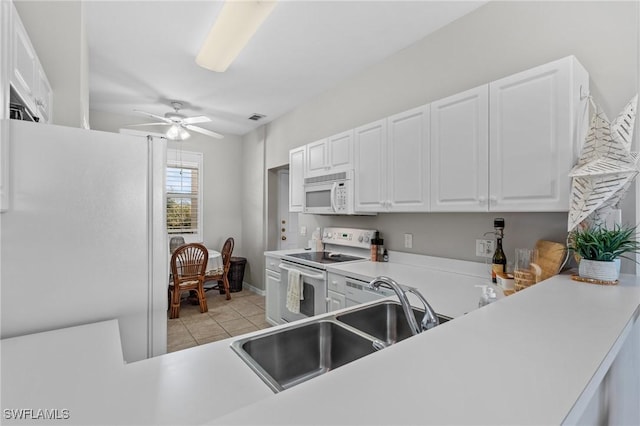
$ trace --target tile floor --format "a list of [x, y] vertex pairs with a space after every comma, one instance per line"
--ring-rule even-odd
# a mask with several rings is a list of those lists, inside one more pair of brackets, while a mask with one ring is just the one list
[[175, 319], [168, 319], [168, 329], [167, 352], [172, 352], [236, 336], [261, 329], [267, 328], [271, 326], [265, 319], [265, 297], [247, 290], [231, 293], [231, 300], [226, 300], [224, 294], [220, 295], [218, 290], [211, 290], [206, 293], [209, 312], [200, 313], [199, 306], [191, 304], [184, 298], [180, 308], [180, 317]]

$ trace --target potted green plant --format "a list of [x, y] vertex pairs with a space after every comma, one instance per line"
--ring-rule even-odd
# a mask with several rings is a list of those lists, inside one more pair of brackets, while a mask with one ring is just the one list
[[598, 226], [575, 230], [570, 234], [569, 243], [569, 249], [579, 256], [579, 277], [610, 282], [615, 282], [619, 278], [620, 264], [620, 258], [634, 259], [624, 254], [634, 254], [640, 252], [640, 244], [637, 239], [636, 227], [617, 225], [611, 230]]

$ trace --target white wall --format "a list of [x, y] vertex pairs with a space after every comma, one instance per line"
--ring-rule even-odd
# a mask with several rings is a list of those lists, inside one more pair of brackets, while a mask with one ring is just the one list
[[264, 179], [264, 140], [263, 127], [248, 134], [243, 138], [242, 161], [243, 183], [241, 204], [242, 208], [242, 223], [244, 255], [247, 259], [247, 264], [245, 270], [244, 281], [260, 289], [265, 288], [262, 286], [264, 271], [264, 242], [265, 234], [263, 225], [264, 221], [264, 189], [263, 185]]
[[77, 0], [61, 1], [29, 1], [19, 0], [14, 2], [17, 10], [33, 44], [53, 90], [53, 112], [52, 123], [72, 127], [84, 127], [88, 120], [89, 93], [88, 88], [88, 55], [86, 35], [84, 25], [83, 3]]
[[[638, 90], [638, 42], [637, 2], [600, 1], [596, 2], [515, 2], [493, 1], [380, 63], [346, 80], [332, 89], [267, 125], [265, 168], [270, 169], [287, 164], [289, 149], [350, 128], [453, 94], [525, 69], [569, 55], [575, 55], [590, 73], [592, 94], [612, 119]], [[507, 221], [505, 243], [508, 254], [514, 247], [531, 246], [539, 237], [564, 242], [566, 235], [566, 214], [554, 213], [528, 214], [383, 214], [375, 218], [300, 216], [300, 224], [312, 230], [314, 226], [339, 225], [376, 228], [381, 230], [390, 249], [479, 261], [475, 256], [474, 241], [492, 228], [494, 216], [504, 216]], [[634, 196], [632, 190], [623, 207], [623, 221], [635, 222]], [[413, 232], [415, 248], [408, 250], [403, 247], [403, 232]], [[623, 271], [632, 272], [632, 264], [623, 265]], [[308, 237], [300, 237], [300, 244]]]
[[[206, 246], [220, 250], [227, 237], [233, 237], [235, 241], [234, 256], [244, 256], [242, 216], [243, 208], [243, 176], [245, 165], [242, 155], [242, 142], [240, 136], [228, 135], [223, 139], [215, 139], [192, 132], [192, 137], [182, 143], [168, 141], [168, 148], [181, 148], [187, 151], [203, 152], [204, 158], [204, 174], [203, 178], [204, 194], [203, 238]], [[102, 111], [90, 110], [91, 129], [113, 132], [118, 132], [120, 128], [143, 121], [139, 117], [109, 113]]]
[[601, 1], [585, 2], [494, 1], [461, 18], [415, 44], [357, 75], [269, 124], [266, 163], [267, 169], [287, 164], [289, 149], [315, 140], [476, 86], [537, 65], [572, 54], [576, 56], [590, 73], [592, 93], [612, 118], [637, 91], [637, 33], [636, 2]]

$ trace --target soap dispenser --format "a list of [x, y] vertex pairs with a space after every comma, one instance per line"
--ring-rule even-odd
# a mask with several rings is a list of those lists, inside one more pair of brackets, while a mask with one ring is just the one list
[[475, 285], [482, 288], [482, 294], [479, 301], [478, 306], [482, 307], [491, 303], [495, 302], [497, 299], [497, 295], [493, 287], [486, 285]]

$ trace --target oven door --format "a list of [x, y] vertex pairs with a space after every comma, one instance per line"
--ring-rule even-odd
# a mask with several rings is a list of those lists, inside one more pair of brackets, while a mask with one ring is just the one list
[[[280, 298], [281, 318], [286, 322], [290, 322], [310, 317], [327, 312], [327, 276], [326, 271], [304, 266], [283, 260], [279, 266], [282, 271]], [[296, 313], [289, 311], [286, 306], [288, 291], [288, 275], [291, 270], [299, 271], [303, 284], [303, 300], [300, 301], [300, 312]]]

